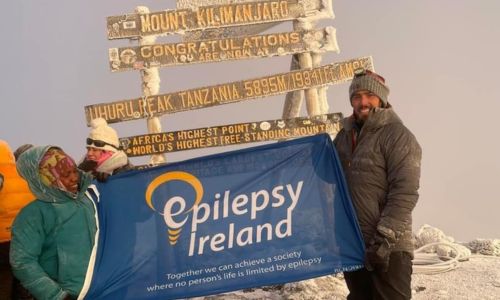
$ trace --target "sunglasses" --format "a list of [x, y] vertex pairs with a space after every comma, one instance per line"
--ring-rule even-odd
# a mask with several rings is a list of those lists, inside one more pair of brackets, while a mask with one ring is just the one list
[[113, 145], [109, 143], [103, 142], [105, 141], [96, 140], [89, 138], [87, 138], [86, 141], [87, 146], [105, 147], [103, 146], [107, 145], [119, 150], [120, 148]]

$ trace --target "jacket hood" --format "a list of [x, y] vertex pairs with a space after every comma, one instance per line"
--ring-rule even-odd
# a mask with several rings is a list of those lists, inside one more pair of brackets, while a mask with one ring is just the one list
[[37, 199], [46, 202], [56, 203], [57, 202], [61, 203], [64, 202], [78, 200], [85, 196], [84, 194], [91, 182], [91, 176], [80, 170], [78, 170], [80, 177], [79, 185], [80, 189], [75, 195], [57, 188], [48, 186], [43, 183], [39, 174], [39, 165], [43, 157], [48, 150], [52, 148], [60, 148], [56, 146], [52, 146], [42, 146], [32, 147], [20, 156], [16, 164], [18, 173], [28, 182], [30, 189]]
[[[363, 127], [366, 130], [375, 130], [383, 126], [394, 123], [398, 123], [402, 124], [401, 119], [397, 115], [391, 106], [387, 108], [375, 108], [370, 114]], [[347, 117], [342, 120], [342, 124], [346, 131], [350, 131], [353, 128], [355, 120], [354, 115], [350, 115], [352, 116]]]

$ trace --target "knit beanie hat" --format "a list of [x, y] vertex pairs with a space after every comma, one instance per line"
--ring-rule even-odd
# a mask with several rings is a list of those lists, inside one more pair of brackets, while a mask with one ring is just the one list
[[359, 91], [363, 90], [367, 90], [373, 93], [379, 97], [382, 102], [382, 107], [387, 107], [388, 101], [389, 88], [385, 84], [385, 79], [381, 76], [369, 70], [363, 69], [361, 68], [354, 71], [355, 74], [353, 79], [349, 88], [349, 99], [351, 100], [354, 94]]
[[87, 139], [87, 147], [91, 147], [104, 150], [115, 152], [119, 149], [119, 141], [118, 136], [115, 130], [107, 124], [106, 120], [102, 118], [97, 118], [92, 120], [90, 124], [92, 128], [89, 135]]

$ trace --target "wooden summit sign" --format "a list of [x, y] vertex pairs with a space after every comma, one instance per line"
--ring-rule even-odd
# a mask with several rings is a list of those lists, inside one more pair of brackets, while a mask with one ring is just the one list
[[296, 19], [302, 17], [306, 17], [323, 8], [322, 0], [277, 0], [273, 1], [266, 1], [239, 3], [198, 7], [197, 10], [186, 9], [172, 10], [167, 10], [143, 14], [130, 14], [115, 16], [107, 17], [108, 39], [131, 38], [151, 35], [180, 34], [187, 31], [234, 26], [256, 24], [283, 21]]
[[362, 67], [373, 71], [373, 64], [372, 57], [364, 57], [310, 69], [305, 69], [258, 78], [232, 82], [213, 86], [198, 88], [177, 92], [155, 95], [148, 97], [92, 105], [84, 107], [88, 126], [93, 118], [104, 118], [110, 123], [160, 116], [166, 114], [189, 110], [198, 109], [252, 99], [282, 94], [292, 91], [345, 82], [353, 78], [354, 70]]
[[[186, 32], [183, 37], [183, 40], [188, 41], [207, 39], [213, 39], [225, 37], [229, 37], [253, 35], [261, 33], [281, 23], [281, 22], [270, 22], [251, 25], [236, 26], [190, 31]], [[318, 0], [301, 0], [301, 4], [306, 10], [309, 17], [314, 16], [315, 20], [330, 18], [334, 19], [334, 14], [332, 4], [332, 0], [322, 0], [320, 4]], [[185, 9], [198, 10], [199, 7], [215, 5], [221, 5], [254, 2], [257, 0], [176, 0], [176, 9]], [[309, 7], [313, 7], [310, 10]]]
[[111, 70], [118, 71], [199, 63], [216, 62], [220, 61], [268, 57], [314, 51], [318, 53], [329, 51], [338, 51], [334, 27], [327, 27], [321, 30], [294, 32], [286, 32], [231, 38], [175, 43], [146, 45], [133, 47], [113, 48], [109, 49], [109, 58]]
[[336, 134], [341, 130], [340, 121], [342, 117], [341, 112], [318, 116], [324, 120], [316, 119], [311, 119], [306, 117], [280, 120], [274, 120], [234, 124], [178, 131], [148, 134], [129, 137], [124, 138], [120, 138], [120, 143], [129, 157], [157, 154], [202, 148], [223, 146], [257, 142], [279, 140], [313, 135], [325, 132], [331, 134]]

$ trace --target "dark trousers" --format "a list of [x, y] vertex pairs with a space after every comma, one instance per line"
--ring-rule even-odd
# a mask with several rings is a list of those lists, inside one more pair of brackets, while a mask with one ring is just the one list
[[388, 271], [384, 272], [380, 270], [369, 271], [365, 268], [356, 271], [344, 273], [345, 280], [350, 293], [347, 298], [349, 300], [356, 300], [385, 299], [390, 300], [407, 299], [411, 299], [411, 286], [412, 264], [412, 258], [410, 254], [406, 252], [391, 252]]
[[5, 300], [9, 299], [18, 300], [24, 300], [33, 299], [29, 292], [23, 287], [17, 279], [13, 276], [9, 261], [9, 252], [10, 242], [4, 242], [0, 244], [0, 299]]

